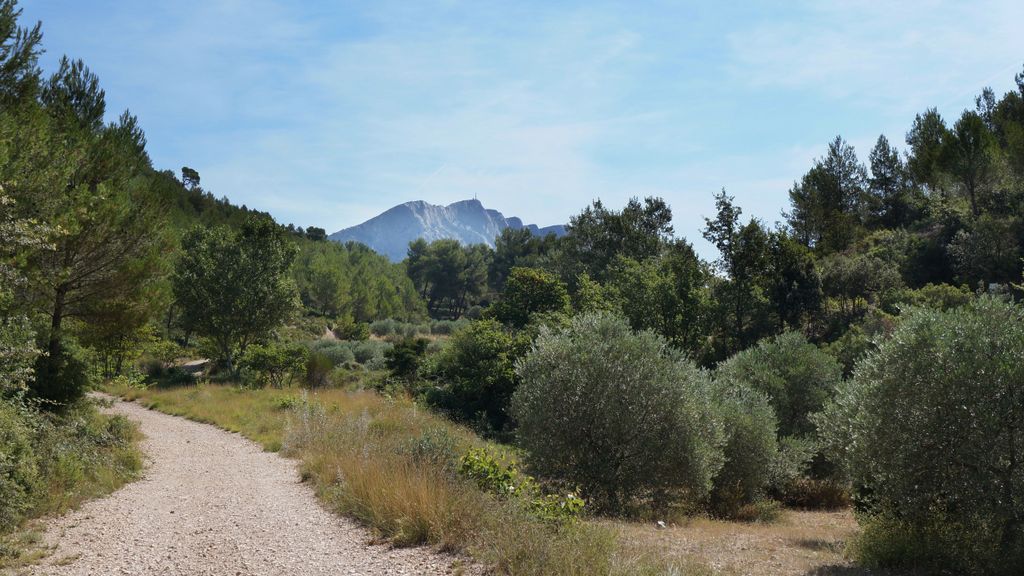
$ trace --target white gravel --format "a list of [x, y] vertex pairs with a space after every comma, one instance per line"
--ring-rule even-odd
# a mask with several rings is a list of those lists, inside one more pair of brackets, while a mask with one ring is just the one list
[[146, 575], [232, 576], [253, 575], [452, 574], [454, 558], [423, 548], [397, 549], [371, 544], [368, 531], [348, 520], [333, 515], [319, 505], [310, 487], [301, 483], [295, 462], [268, 452], [240, 436], [206, 425], [145, 409], [139, 405], [117, 401], [110, 410], [137, 421], [146, 437], [142, 444], [149, 464], [142, 479], [50, 523], [45, 539], [57, 548], [43, 563], [29, 570], [30, 574], [87, 576]]

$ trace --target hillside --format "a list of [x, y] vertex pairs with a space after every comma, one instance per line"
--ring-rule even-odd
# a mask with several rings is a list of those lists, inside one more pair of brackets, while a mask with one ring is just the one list
[[429, 242], [441, 239], [455, 239], [464, 245], [483, 244], [493, 247], [495, 238], [505, 229], [526, 229], [539, 236], [554, 234], [560, 237], [565, 234], [565, 227], [559, 224], [542, 228], [532, 224], [526, 226], [518, 217], [505, 217], [501, 212], [485, 208], [476, 198], [457, 202], [444, 206], [430, 204], [424, 201], [413, 201], [396, 206], [361, 224], [332, 233], [328, 238], [342, 243], [353, 241], [362, 243], [394, 261], [400, 261], [405, 257], [409, 242], [421, 238]]

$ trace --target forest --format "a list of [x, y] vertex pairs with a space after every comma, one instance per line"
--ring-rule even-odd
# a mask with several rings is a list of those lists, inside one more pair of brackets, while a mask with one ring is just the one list
[[[142, 397], [209, 385], [253, 392], [299, 389], [407, 408], [418, 436], [372, 443], [382, 459], [454, 494], [445, 506], [479, 506], [476, 530], [503, 542], [477, 558], [503, 573], [584, 573], [558, 567], [574, 554], [599, 563], [596, 530], [580, 518], [642, 519], [704, 515], [730, 521], [771, 521], [785, 509], [854, 509], [861, 529], [846, 553], [858, 566], [914, 569], [927, 573], [1017, 574], [1024, 569], [1024, 191], [1024, 70], [1006, 95], [983, 88], [973, 109], [946, 120], [932, 107], [913, 118], [899, 146], [882, 135], [864, 157], [838, 135], [790, 189], [779, 225], [748, 217], [725, 189], [714, 194], [715, 210], [699, 233], [718, 250], [708, 262], [672, 227], [672, 209], [662, 198], [634, 198], [619, 209], [597, 200], [572, 217], [562, 239], [506, 228], [491, 246], [415, 240], [398, 265], [360, 244], [329, 242], [323, 228], [294, 226], [206, 191], [193, 167], [172, 171], [152, 166], [141, 124], [127, 109], [112, 121], [99, 80], [81, 60], [64, 57], [49, 75], [40, 70], [41, 26], [22, 23], [16, 0], [0, 2], [0, 501], [0, 558], [19, 556], [18, 528], [28, 519], [61, 512], [136, 478], [142, 465], [131, 422], [101, 414], [86, 393], [104, 388]], [[412, 535], [383, 508], [355, 508], [359, 487], [337, 477], [337, 469], [311, 467], [316, 482], [333, 487], [338, 511], [360, 518], [400, 544], [440, 543], [455, 550], [483, 549], [464, 532], [430, 521]], [[321, 440], [351, 427], [313, 428], [289, 428], [294, 452], [323, 465], [325, 451], [342, 450]], [[530, 565], [507, 549], [523, 539], [496, 529], [502, 523], [533, 533], [549, 564]], [[282, 408], [315, 415], [315, 407], [290, 397]], [[184, 360], [209, 360], [199, 375], [183, 369]]]

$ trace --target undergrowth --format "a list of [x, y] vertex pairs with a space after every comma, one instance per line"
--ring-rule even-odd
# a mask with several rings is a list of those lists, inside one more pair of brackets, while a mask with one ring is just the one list
[[[255, 390], [219, 385], [202, 385], [191, 387], [141, 390], [123, 389], [110, 390], [165, 412], [180, 415], [239, 432], [301, 462], [302, 473], [328, 507], [367, 526], [381, 538], [397, 546], [432, 545], [445, 552], [468, 555], [496, 573], [532, 575], [652, 574], [693, 575], [713, 573], [701, 563], [663, 559], [657, 554], [624, 546], [614, 528], [587, 520], [573, 521], [579, 510], [566, 514], [554, 511], [576, 506], [567, 494], [545, 494], [516, 470], [516, 484], [523, 496], [481, 488], [480, 479], [466, 471], [468, 466], [480, 471], [480, 449], [503, 450], [404, 398], [386, 398], [370, 391], [319, 390], [307, 393], [288, 390]], [[465, 456], [475, 453], [476, 463], [467, 466]], [[501, 477], [509, 471], [500, 468], [493, 472]], [[537, 499], [549, 501], [538, 507]]]
[[139, 435], [134, 424], [122, 416], [102, 415], [91, 400], [82, 400], [58, 415], [39, 411], [18, 402], [0, 400], [0, 567], [21, 565], [34, 559], [39, 551], [35, 549], [38, 537], [27, 523], [32, 519], [63, 513], [90, 499], [110, 493], [136, 477], [142, 466], [141, 454], [137, 445]]

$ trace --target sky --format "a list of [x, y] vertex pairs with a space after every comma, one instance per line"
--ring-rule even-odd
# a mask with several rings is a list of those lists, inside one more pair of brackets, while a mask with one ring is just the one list
[[974, 96], [989, 85], [1000, 95], [1014, 87], [1013, 76], [1024, 69], [1024, 3], [1019, 0], [945, 1], [722, 2], [374, 0], [370, 2], [258, 0], [21, 0], [24, 22], [43, 21], [45, 70], [52, 71], [61, 55], [84, 59], [106, 89], [109, 120], [128, 108], [142, 123], [155, 167], [177, 171], [184, 165], [200, 171], [204, 189], [272, 215], [280, 222], [336, 230], [362, 222], [394, 205], [415, 199], [444, 204], [476, 196], [485, 206], [542, 226], [565, 222], [596, 198], [619, 208], [631, 197], [661, 196], [672, 205], [676, 235], [688, 238], [706, 258], [714, 252], [701, 238], [704, 217], [713, 215], [713, 194], [724, 187], [746, 213], [770, 224], [782, 220], [790, 189], [837, 134], [854, 145], [863, 161], [880, 133], [901, 145], [915, 114], [935, 106], [948, 120], [974, 105]]

